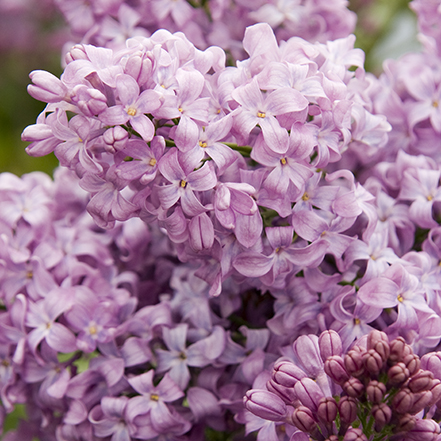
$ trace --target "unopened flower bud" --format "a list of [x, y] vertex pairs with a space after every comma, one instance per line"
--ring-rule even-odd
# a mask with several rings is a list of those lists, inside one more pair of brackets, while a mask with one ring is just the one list
[[403, 363], [405, 364], [409, 371], [411, 375], [415, 374], [420, 368], [420, 358], [415, 354], [412, 353], [407, 355], [403, 358]]
[[413, 417], [415, 416], [409, 414], [405, 414], [400, 417], [397, 423], [394, 428], [394, 432], [397, 433], [401, 433], [410, 431], [415, 426], [416, 422], [416, 417]]
[[324, 441], [338, 441], [339, 439], [337, 435], [331, 435]]
[[393, 397], [392, 404], [393, 408], [397, 413], [402, 414], [408, 413], [411, 409], [413, 405], [414, 399], [413, 393], [407, 388], [403, 388]]
[[433, 352], [426, 354], [421, 357], [421, 361], [420, 368], [431, 371], [436, 379], [441, 380], [441, 351]]
[[429, 406], [432, 400], [432, 393], [429, 391], [420, 391], [422, 392], [414, 393], [414, 399], [413, 404], [409, 412], [409, 413], [414, 415], [418, 413], [422, 410]]
[[308, 407], [311, 411], [317, 412], [319, 400], [324, 397], [323, 391], [317, 383], [313, 380], [309, 378], [303, 378], [294, 385], [294, 391], [297, 397], [304, 406]]
[[430, 390], [432, 394], [432, 401], [429, 405], [433, 405], [437, 403], [441, 398], [441, 381], [437, 379], [434, 379], [432, 382], [431, 388]]
[[55, 103], [66, 99], [67, 92], [67, 88], [61, 80], [51, 73], [41, 70], [36, 70], [31, 72], [29, 76], [33, 84], [28, 85], [28, 93], [37, 100], [49, 103]]
[[245, 408], [261, 418], [272, 421], [283, 421], [285, 418], [287, 413], [287, 409], [286, 405], [280, 397], [271, 392], [257, 389], [252, 389], [247, 392], [243, 400]]
[[267, 381], [266, 386], [268, 390], [269, 391], [277, 395], [282, 398], [282, 399], [285, 403], [290, 404], [294, 402], [297, 398], [295, 394], [294, 389], [279, 385], [276, 383], [271, 379]]
[[386, 333], [378, 330], [373, 330], [368, 334], [367, 339], [367, 350], [373, 349], [377, 351], [380, 355], [383, 361], [385, 361], [388, 359], [390, 352], [389, 339]]
[[378, 375], [381, 370], [383, 363], [383, 361], [380, 355], [380, 354], [373, 349], [368, 350], [365, 354], [363, 354], [362, 358], [365, 368], [370, 374], [374, 375]]
[[399, 362], [389, 368], [388, 373], [388, 382], [393, 386], [397, 386], [404, 383], [410, 376], [410, 373], [406, 366], [403, 362]]
[[283, 360], [275, 364], [271, 376], [272, 380], [276, 383], [283, 386], [288, 387], [293, 387], [295, 383], [303, 378], [306, 378], [307, 376], [305, 372], [292, 362]]
[[103, 139], [108, 148], [106, 149], [113, 153], [116, 151], [122, 150], [125, 146], [127, 142], [128, 138], [128, 132], [120, 126], [116, 126], [106, 130], [103, 134]]
[[322, 332], [318, 340], [320, 355], [324, 363], [330, 356], [336, 355], [340, 356], [342, 353], [342, 344], [341, 339], [339, 335], [336, 331], [331, 330], [327, 330]]
[[324, 364], [324, 369], [327, 375], [336, 383], [340, 385], [347, 381], [349, 379], [349, 375], [345, 367], [342, 357], [337, 355], [334, 355], [327, 358]]
[[343, 390], [345, 391], [347, 395], [354, 398], [358, 398], [362, 396], [363, 393], [365, 388], [364, 385], [359, 379], [352, 377], [342, 385]]
[[87, 60], [88, 58], [87, 54], [86, 54], [84, 46], [81, 44], [76, 44], [71, 48], [69, 52], [66, 53], [65, 58], [66, 64], [68, 64], [73, 61], [78, 60]]
[[352, 422], [356, 420], [357, 416], [357, 402], [353, 397], [343, 396], [338, 403], [338, 407], [340, 418], [343, 423], [351, 424]]
[[364, 371], [364, 367], [362, 359], [362, 352], [355, 350], [351, 350], [346, 353], [344, 360], [345, 366], [349, 375], [358, 376], [362, 375]]
[[352, 427], [347, 430], [345, 435], [344, 436], [343, 441], [368, 441], [368, 437], [364, 434], [360, 428], [352, 428]]
[[434, 441], [439, 439], [439, 435], [441, 432], [440, 426], [437, 422], [432, 419], [418, 419], [415, 424], [413, 428], [406, 433], [406, 439], [417, 441]]
[[330, 397], [325, 397], [319, 400], [317, 415], [319, 419], [326, 423], [332, 423], [336, 418], [338, 410], [337, 404], [334, 398]]
[[304, 406], [300, 406], [295, 409], [291, 417], [293, 423], [297, 428], [303, 432], [309, 433], [313, 432], [316, 428], [316, 422], [313, 415], [312, 411], [308, 408]]
[[379, 382], [376, 380], [371, 380], [367, 386], [366, 390], [367, 396], [370, 402], [376, 404], [381, 402], [386, 392], [386, 387], [383, 383]]
[[392, 412], [391, 408], [384, 403], [382, 403], [373, 405], [371, 412], [375, 420], [375, 430], [379, 433], [384, 427], [384, 426], [390, 422], [392, 417]]
[[431, 387], [433, 379], [433, 373], [429, 371], [425, 370], [419, 369], [415, 374], [410, 377], [407, 386], [413, 393], [429, 390]]
[[390, 364], [394, 364], [400, 362], [407, 355], [413, 352], [410, 346], [406, 344], [405, 340], [401, 337], [397, 337], [397, 338], [393, 340], [389, 343], [390, 352], [388, 360]]

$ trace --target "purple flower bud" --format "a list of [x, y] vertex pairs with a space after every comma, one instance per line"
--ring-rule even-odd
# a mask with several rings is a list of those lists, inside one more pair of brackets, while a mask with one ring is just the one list
[[350, 424], [357, 419], [357, 403], [356, 399], [348, 396], [343, 396], [338, 403], [338, 407], [340, 418], [343, 423]]
[[385, 361], [388, 359], [390, 352], [389, 340], [387, 334], [383, 332], [378, 330], [374, 330], [369, 333], [367, 337], [367, 350], [373, 349], [377, 351], [380, 355], [383, 361]]
[[428, 390], [431, 388], [433, 379], [433, 373], [427, 370], [419, 369], [420, 370], [410, 377], [407, 386], [414, 393]]
[[317, 415], [319, 419], [326, 423], [332, 423], [336, 418], [338, 410], [337, 404], [334, 398], [330, 397], [325, 397], [319, 400]]
[[395, 411], [400, 414], [404, 414], [409, 412], [412, 407], [414, 401], [414, 397], [412, 392], [407, 388], [403, 388], [395, 395], [392, 401], [392, 406]]
[[405, 364], [409, 371], [412, 376], [414, 374], [419, 370], [420, 366], [420, 360], [418, 356], [418, 355], [412, 353], [407, 355], [403, 358], [403, 363]]
[[388, 379], [389, 383], [393, 386], [397, 386], [403, 383], [409, 378], [410, 374], [410, 373], [406, 366], [403, 362], [398, 362], [398, 363], [392, 366], [388, 371]]
[[392, 416], [392, 412], [391, 408], [384, 403], [376, 404], [372, 407], [372, 414], [375, 420], [375, 431], [380, 432], [384, 427], [384, 426], [390, 422]]
[[416, 421], [416, 417], [413, 417], [415, 416], [409, 414], [405, 414], [400, 417], [395, 427], [394, 428], [394, 432], [396, 433], [400, 433], [407, 432], [411, 430], [415, 427]]
[[368, 441], [368, 439], [361, 429], [357, 428], [352, 428], [352, 427], [347, 430], [347, 431], [343, 439], [343, 441]]
[[344, 358], [344, 361], [346, 369], [349, 374], [354, 376], [358, 376], [362, 375], [364, 371], [364, 367], [362, 359], [362, 352], [355, 350], [351, 350], [347, 352]]
[[294, 385], [294, 390], [298, 398], [302, 404], [310, 409], [316, 413], [320, 399], [324, 397], [323, 391], [317, 383], [313, 380], [309, 378], [303, 378]]
[[430, 370], [438, 380], [441, 380], [441, 352], [432, 352], [422, 356], [421, 361], [421, 368], [428, 370]]
[[107, 146], [107, 150], [112, 153], [120, 150], [124, 148], [127, 142], [128, 138], [128, 132], [120, 126], [116, 126], [105, 131], [103, 135], [103, 139]]
[[336, 331], [331, 330], [327, 330], [322, 332], [318, 340], [320, 355], [324, 363], [330, 356], [336, 355], [340, 356], [342, 353], [342, 343], [341, 339], [339, 335]]
[[88, 58], [83, 45], [81, 44], [76, 44], [71, 48], [69, 52], [66, 53], [65, 58], [66, 64], [68, 64], [73, 61], [81, 59], [82, 60], [87, 60]]
[[382, 401], [384, 396], [386, 392], [386, 385], [376, 380], [371, 380], [367, 386], [366, 390], [367, 396], [370, 402], [376, 404], [380, 403]]
[[324, 441], [338, 441], [339, 439], [337, 435], [331, 435]]
[[272, 372], [271, 379], [276, 383], [282, 386], [289, 387], [293, 387], [297, 381], [307, 377], [306, 373], [296, 365], [289, 361], [281, 361], [276, 363], [274, 367]]
[[48, 72], [40, 70], [36, 70], [31, 72], [29, 76], [33, 84], [29, 85], [27, 89], [30, 95], [37, 100], [49, 103], [55, 103], [64, 100], [67, 94], [67, 88], [59, 78]]
[[434, 441], [438, 439], [441, 432], [440, 426], [437, 422], [432, 419], [418, 419], [413, 428], [406, 434], [406, 438], [417, 441]]
[[324, 364], [324, 369], [327, 375], [336, 383], [340, 385], [347, 381], [349, 379], [349, 375], [345, 367], [344, 361], [342, 357], [337, 355], [334, 355], [327, 358]]
[[437, 403], [441, 398], [441, 381], [437, 379], [434, 379], [432, 382], [431, 388], [430, 390], [432, 394], [432, 401], [429, 405], [433, 405]]
[[286, 405], [280, 397], [271, 392], [263, 390], [253, 389], [247, 392], [243, 400], [244, 406], [252, 413], [264, 419], [272, 421], [283, 421], [285, 418], [287, 413], [287, 409]]
[[363, 363], [366, 369], [369, 373], [374, 375], [378, 375], [381, 370], [383, 363], [383, 361], [379, 353], [374, 350], [375, 349], [370, 349], [362, 355], [362, 357]]
[[271, 379], [266, 383], [267, 390], [281, 397], [285, 402], [285, 403], [290, 404], [294, 402], [297, 398], [293, 388], [289, 387], [282, 386], [276, 383]]
[[389, 359], [388, 360], [390, 364], [394, 364], [402, 361], [405, 356], [409, 354], [413, 353], [412, 348], [406, 344], [405, 340], [401, 337], [397, 337], [397, 338], [391, 341], [389, 345], [390, 349]]
[[352, 377], [342, 385], [343, 390], [347, 393], [346, 394], [350, 396], [350, 397], [357, 398], [361, 397], [363, 393], [365, 388], [364, 385], [359, 379]]
[[317, 428], [312, 411], [308, 408], [304, 406], [300, 406], [293, 411], [291, 418], [293, 423], [297, 428], [303, 432], [309, 433], [313, 432]]
[[433, 397], [431, 392], [427, 390], [428, 391], [423, 391], [416, 393], [414, 393], [414, 401], [409, 413], [414, 415], [418, 413], [422, 410], [429, 406], [431, 402]]

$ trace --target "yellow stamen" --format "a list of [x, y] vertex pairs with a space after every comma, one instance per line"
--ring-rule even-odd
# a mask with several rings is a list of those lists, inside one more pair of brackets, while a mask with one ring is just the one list
[[150, 399], [153, 401], [159, 401], [159, 395], [155, 393], [153, 393], [150, 395]]
[[155, 166], [157, 162], [158, 161], [154, 158], [151, 158], [149, 162], [150, 167], [151, 166]]
[[205, 148], [207, 147], [207, 143], [202, 141], [199, 141], [199, 145], [201, 148]]
[[428, 201], [432, 201], [433, 200], [433, 196], [432, 195], [428, 195], [427, 198]]
[[127, 110], [127, 114], [130, 116], [135, 116], [137, 112], [137, 109], [132, 107], [129, 107]]
[[187, 183], [185, 180], [181, 180], [180, 182], [180, 186], [183, 188], [185, 188], [187, 184]]
[[435, 99], [432, 103], [432, 105], [434, 108], [438, 108], [439, 106], [439, 102], [436, 100]]
[[266, 116], [267, 115], [263, 112], [258, 111], [257, 114], [258, 117], [261, 118], [265, 118]]
[[305, 192], [303, 196], [302, 195], [302, 200], [304, 201], [308, 201], [310, 197], [306, 192]]
[[286, 165], [287, 161], [286, 158], [281, 158], [280, 161], [282, 165]]
[[93, 325], [89, 327], [89, 332], [92, 336], [93, 335], [97, 334], [97, 328]]
[[182, 113], [183, 112], [183, 108], [179, 107], [178, 110], [178, 111]]
[[354, 323], [355, 325], [359, 325], [361, 322], [359, 318], [354, 318]]
[[400, 294], [397, 296], [397, 300], [400, 302], [403, 302], [404, 300], [403, 296]]

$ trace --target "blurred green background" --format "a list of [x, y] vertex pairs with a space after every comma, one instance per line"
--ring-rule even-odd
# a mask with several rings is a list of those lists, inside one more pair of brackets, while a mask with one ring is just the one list
[[[58, 163], [54, 155], [41, 158], [31, 158], [25, 152], [26, 143], [21, 141], [20, 134], [27, 125], [34, 124], [37, 116], [44, 109], [44, 104], [33, 99], [27, 94], [26, 87], [29, 82], [28, 73], [33, 70], [40, 69], [49, 71], [58, 76], [62, 73], [60, 58], [61, 48], [67, 37], [63, 35], [64, 24], [62, 19], [53, 8], [50, 0], [28, 0], [28, 4], [38, 5], [39, 9], [33, 9], [32, 15], [28, 10], [27, 15], [20, 11], [3, 13], [1, 7], [5, 0], [0, 1], [0, 41], [0, 172], [8, 171], [19, 175], [35, 170], [40, 170], [51, 174]], [[381, 73], [381, 62], [386, 58], [395, 58], [407, 51], [419, 50], [416, 40], [416, 21], [413, 13], [408, 9], [408, 0], [351, 0], [350, 8], [358, 13], [358, 23], [356, 31], [357, 40], [356, 45], [366, 51], [366, 69], [377, 74]], [[26, 24], [27, 40], [17, 43], [16, 38], [10, 38], [23, 32], [19, 20], [29, 20]], [[29, 23], [34, 27], [29, 34]], [[9, 0], [9, 4], [15, 3]]]

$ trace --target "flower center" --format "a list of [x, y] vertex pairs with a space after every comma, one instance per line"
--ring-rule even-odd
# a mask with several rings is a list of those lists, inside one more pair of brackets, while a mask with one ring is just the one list
[[181, 180], [180, 183], [180, 187], [185, 188], [186, 188], [187, 182], [185, 180]]
[[150, 395], [150, 399], [153, 401], [159, 401], [159, 395], [155, 393], [153, 393]]
[[127, 110], [127, 114], [130, 116], [135, 116], [137, 112], [137, 109], [132, 107], [129, 107]]
[[205, 148], [207, 147], [207, 143], [202, 141], [199, 141], [199, 145], [201, 148]]
[[282, 165], [286, 165], [287, 161], [286, 158], [282, 158], [281, 157], [280, 162]]
[[397, 300], [400, 302], [403, 302], [404, 301], [404, 297], [400, 294], [397, 296]]
[[149, 162], [150, 167], [151, 166], [155, 166], [157, 162], [158, 161], [154, 158], [151, 158]]
[[95, 325], [91, 325], [89, 328], [89, 331], [90, 335], [94, 335], [97, 334], [97, 329]]
[[305, 192], [302, 197], [303, 202], [304, 201], [308, 201], [310, 197], [306, 192]]
[[428, 195], [427, 198], [428, 201], [432, 201], [433, 200], [433, 196], [432, 195]]
[[265, 112], [262, 112], [258, 111], [257, 114], [258, 117], [261, 118], [265, 118], [266, 116]]

